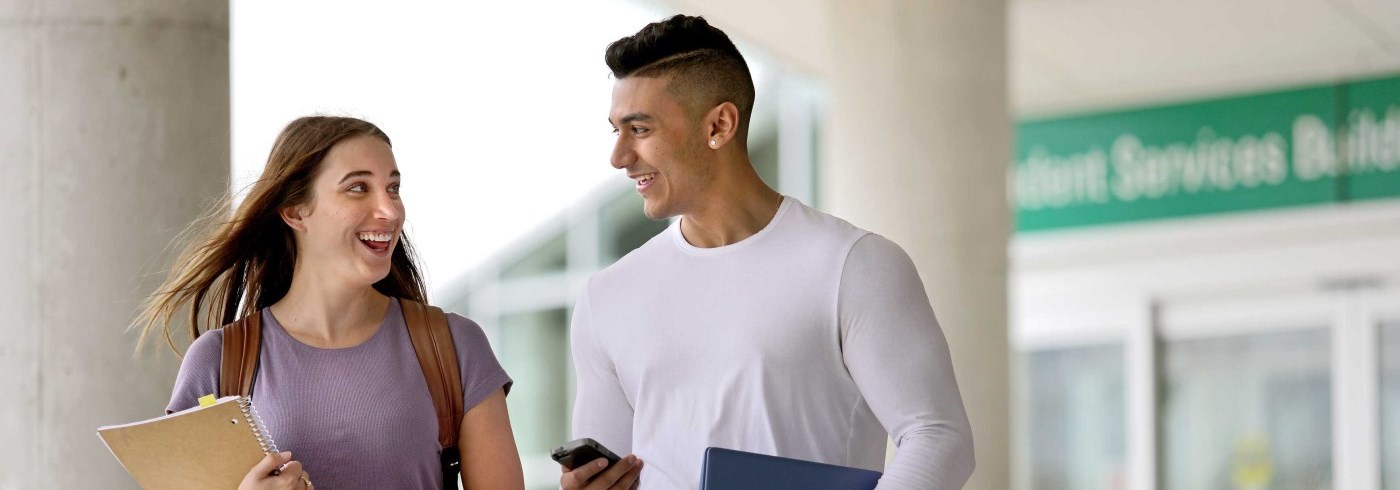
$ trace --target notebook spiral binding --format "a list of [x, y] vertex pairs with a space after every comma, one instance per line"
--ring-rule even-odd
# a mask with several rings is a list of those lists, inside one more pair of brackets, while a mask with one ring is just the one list
[[266, 425], [261, 418], [249, 397], [242, 397], [237, 400], [242, 414], [252, 430], [262, 449], [266, 453], [272, 453], [279, 452], [275, 442], [267, 430]]

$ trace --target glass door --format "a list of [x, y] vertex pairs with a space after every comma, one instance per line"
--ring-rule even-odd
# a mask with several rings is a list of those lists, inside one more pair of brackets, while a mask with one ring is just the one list
[[1227, 489], [1332, 489], [1332, 328], [1336, 320], [1336, 301], [1322, 296], [1303, 296], [1294, 298], [1204, 302], [1164, 303], [1158, 326], [1159, 479], [1163, 490]]

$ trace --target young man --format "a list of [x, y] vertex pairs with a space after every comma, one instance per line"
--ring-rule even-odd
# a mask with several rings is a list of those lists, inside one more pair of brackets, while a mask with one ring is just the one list
[[[648, 218], [681, 217], [671, 227], [591, 279], [574, 310], [571, 339], [577, 376], [573, 436], [592, 438], [627, 458], [608, 469], [589, 464], [561, 476], [562, 488], [633, 488], [639, 480], [645, 489], [696, 489], [706, 447], [714, 446], [883, 471], [879, 489], [960, 489], [973, 470], [972, 436], [954, 376], [948, 348], [911, 259], [893, 242], [780, 195], [763, 183], [750, 162], [745, 143], [755, 91], [745, 61], [726, 35], [698, 17], [675, 16], [610, 44], [605, 57], [616, 79], [609, 120], [618, 136], [611, 163], [635, 180]], [[884, 465], [887, 434], [899, 449], [888, 469]]]

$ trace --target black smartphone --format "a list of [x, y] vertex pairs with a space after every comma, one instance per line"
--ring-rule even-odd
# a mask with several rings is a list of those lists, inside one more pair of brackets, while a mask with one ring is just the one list
[[596, 441], [590, 438], [582, 438], [571, 441], [553, 449], [551, 453], [552, 459], [571, 471], [583, 465], [601, 458], [607, 460], [609, 466], [620, 461], [620, 457]]

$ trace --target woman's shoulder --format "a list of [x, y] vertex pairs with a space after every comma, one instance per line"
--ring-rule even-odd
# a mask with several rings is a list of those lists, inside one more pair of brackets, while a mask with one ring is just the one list
[[187, 366], [208, 366], [217, 367], [221, 358], [223, 339], [223, 329], [212, 329], [198, 336], [186, 351], [182, 363], [182, 370]]
[[450, 312], [446, 312], [450, 331], [455, 342], [460, 350], [463, 346], [484, 345], [489, 349], [488, 341], [485, 332], [479, 324], [471, 319], [459, 314]]
[[473, 407], [491, 393], [503, 388], [508, 393], [513, 383], [510, 377], [505, 371], [496, 357], [486, 333], [478, 323], [464, 316], [454, 313], [447, 313], [448, 321], [459, 363], [459, 368], [463, 378], [463, 391], [466, 407]]
[[185, 353], [173, 387], [171, 400], [167, 406], [168, 413], [183, 410], [195, 406], [199, 397], [217, 392], [218, 376], [222, 351], [222, 330], [215, 329], [208, 331], [196, 338]]
[[[490, 349], [486, 334], [478, 323], [460, 314], [448, 311], [444, 308], [438, 307], [443, 310], [446, 317], [450, 333], [459, 356], [475, 354], [484, 347], [488, 353]], [[400, 303], [412, 301], [404, 298], [398, 298]], [[404, 304], [401, 309], [406, 307]]]

